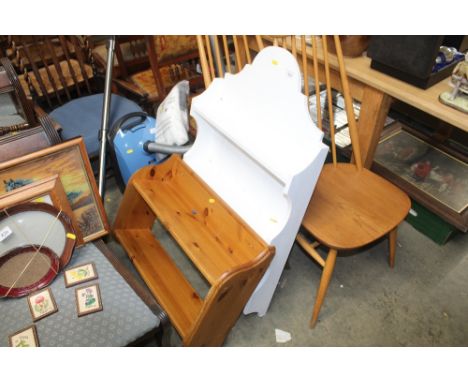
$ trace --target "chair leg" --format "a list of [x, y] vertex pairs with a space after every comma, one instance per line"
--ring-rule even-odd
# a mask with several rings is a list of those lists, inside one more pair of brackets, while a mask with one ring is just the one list
[[328, 288], [329, 283], [333, 272], [336, 260], [337, 254], [337, 249], [330, 249], [324, 267], [318, 290], [311, 320], [309, 325], [312, 329], [316, 324], [321, 307]]
[[395, 257], [396, 247], [397, 231], [397, 227], [394, 227], [396, 228], [391, 231], [390, 231], [388, 235], [389, 243], [389, 264], [392, 269], [394, 267]]

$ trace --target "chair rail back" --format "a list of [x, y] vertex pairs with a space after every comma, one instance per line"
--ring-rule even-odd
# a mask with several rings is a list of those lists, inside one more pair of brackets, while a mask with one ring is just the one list
[[235, 35], [228, 36], [224, 35], [214, 35], [212, 36], [204, 35], [202, 36], [197, 36], [197, 41], [200, 57], [200, 62], [205, 84], [205, 88], [209, 86], [215, 77], [224, 77], [225, 73], [237, 73], [243, 68], [245, 64], [252, 62], [252, 57], [249, 46], [249, 39], [254, 36], [260, 50], [264, 47], [263, 42], [259, 36]]
[[[333, 164], [336, 165], [337, 161], [337, 151], [335, 141], [335, 123], [333, 114], [331, 77], [330, 72], [330, 55], [327, 36], [320, 36], [272, 36], [273, 44], [290, 50], [293, 55], [299, 60], [298, 55], [298, 49], [297, 45], [300, 44], [300, 57], [304, 78], [308, 78], [308, 57], [312, 56], [312, 70], [315, 83], [316, 108], [317, 122], [319, 128], [323, 131], [322, 120], [322, 115], [320, 95], [320, 81], [319, 70], [320, 62], [323, 67], [324, 75], [324, 79], [327, 97], [330, 134], [330, 146]], [[339, 37], [335, 35], [333, 37], [339, 69], [339, 75], [342, 88], [342, 92], [345, 102], [345, 109], [347, 117], [353, 153], [353, 162], [359, 170], [362, 169], [362, 162], [356, 122], [348, 78], [346, 73], [341, 44]], [[304, 92], [309, 98], [309, 82], [304, 80]]]
[[92, 94], [91, 79], [95, 76], [88, 60], [89, 55], [85, 53], [84, 45], [77, 36], [10, 36], [11, 45], [13, 49], [16, 64], [24, 77], [30, 96], [37, 101], [44, 99], [49, 107], [53, 107], [56, 100], [60, 105], [73, 99], [75, 94], [79, 97], [83, 95], [83, 91]]

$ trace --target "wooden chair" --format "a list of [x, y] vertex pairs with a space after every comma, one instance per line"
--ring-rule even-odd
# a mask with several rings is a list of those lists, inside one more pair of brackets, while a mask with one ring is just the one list
[[[116, 57], [118, 61], [120, 70], [120, 78], [113, 80], [119, 89], [138, 98], [138, 103], [142, 104], [151, 105], [161, 102], [176, 83], [184, 79], [189, 80], [191, 89], [195, 90], [202, 85], [202, 77], [196, 72], [196, 66], [198, 62], [198, 53], [195, 36], [169, 36], [135, 36], [133, 42], [138, 49], [124, 49], [126, 44], [133, 40], [129, 36], [118, 38], [116, 46]], [[141, 61], [141, 39], [145, 44], [150, 68], [136, 72], [131, 68]], [[130, 53], [134, 53], [134, 58], [129, 58]], [[135, 40], [140, 40], [140, 44], [136, 44]]]
[[0, 118], [0, 136], [14, 132], [30, 128], [37, 125], [37, 119], [31, 101], [27, 99], [16, 73], [9, 59], [3, 56], [0, 60], [0, 112], [4, 118]]
[[13, 57], [12, 59], [20, 71], [19, 79], [27, 96], [40, 105], [44, 103], [44, 107], [51, 109], [55, 106], [63, 104], [77, 97], [94, 92], [92, 80], [94, 76], [94, 72], [89, 62], [88, 55], [81, 40], [76, 36], [10, 36]]
[[[351, 163], [338, 163], [334, 134], [333, 113], [330, 113], [330, 132], [332, 163], [326, 164], [323, 168], [302, 223], [303, 228], [317, 240], [311, 244], [301, 232], [296, 239], [304, 250], [323, 267], [323, 271], [310, 324], [311, 328], [315, 326], [334, 268], [338, 252], [360, 248], [388, 235], [390, 256], [389, 261], [390, 267], [394, 267], [397, 231], [397, 227], [406, 216], [410, 207], [410, 199], [406, 194], [394, 185], [363, 167], [355, 118], [339, 36], [334, 36], [335, 45], [352, 146], [353, 159]], [[327, 38], [321, 38], [322, 43], [326, 88], [329, 105], [328, 109], [332, 111], [329, 60]], [[317, 89], [318, 69], [317, 51], [319, 43], [316, 37], [311, 38], [316, 85]], [[328, 256], [324, 260], [315, 249], [319, 244], [329, 248]], [[319, 128], [322, 128], [319, 95], [317, 90], [317, 110]]]
[[[14, 59], [23, 74], [19, 76], [19, 80], [28, 96], [34, 101], [49, 112], [52, 119], [62, 127], [61, 132], [62, 139], [70, 139], [80, 135], [84, 138], [89, 158], [98, 157], [100, 144], [98, 139], [102, 118], [103, 93], [99, 93], [99, 85], [95, 82], [94, 69], [91, 64], [89, 52], [85, 45], [85, 39], [78, 36], [10, 36], [11, 45]], [[109, 121], [109, 127], [124, 115], [142, 110], [137, 104], [114, 93], [111, 98]]]
[[56, 129], [51, 122], [49, 115], [40, 110], [34, 110], [31, 100], [27, 99], [16, 73], [9, 59], [3, 56], [0, 61], [0, 162], [6, 161], [53, 145], [62, 142]]
[[[138, 35], [124, 36], [120, 35], [115, 37], [115, 52], [113, 72], [113, 78], [118, 79], [126, 79], [131, 74], [145, 70], [150, 67], [146, 43], [144, 36]], [[107, 46], [108, 36], [104, 36], [86, 35], [84, 39], [85, 44], [88, 48], [91, 56], [91, 60], [97, 73], [104, 77], [107, 66]]]

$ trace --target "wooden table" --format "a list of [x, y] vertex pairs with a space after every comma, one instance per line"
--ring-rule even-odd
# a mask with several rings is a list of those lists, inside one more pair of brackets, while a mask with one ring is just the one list
[[[351, 97], [361, 102], [361, 108], [358, 127], [363, 164], [366, 168], [370, 168], [392, 100], [399, 100], [454, 126], [468, 133], [468, 118], [466, 114], [443, 104], [438, 99], [440, 93], [451, 89], [447, 79], [440, 82], [426, 90], [421, 89], [370, 68], [370, 59], [366, 56], [356, 58], [345, 58], [345, 64], [350, 83]], [[341, 86], [336, 56], [330, 54], [331, 77], [332, 87], [337, 90], [341, 91]], [[307, 51], [309, 74], [313, 76], [312, 48], [307, 45]], [[319, 53], [319, 75], [320, 81], [325, 82], [323, 56]], [[256, 42], [253, 38], [249, 44], [253, 50], [258, 50]], [[271, 44], [267, 37], [263, 37], [266, 46]], [[300, 44], [298, 42], [298, 52], [301, 56]], [[319, 44], [319, 52], [322, 50]]]

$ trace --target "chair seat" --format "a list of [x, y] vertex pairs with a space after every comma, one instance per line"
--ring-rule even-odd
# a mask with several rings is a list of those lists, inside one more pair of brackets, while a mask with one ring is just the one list
[[[99, 154], [99, 150], [100, 144], [98, 138], [98, 133], [101, 128], [103, 100], [103, 93], [77, 98], [57, 108], [50, 113], [50, 116], [62, 126], [62, 138], [66, 140], [80, 135], [84, 138], [88, 156], [93, 157]], [[134, 102], [116, 94], [112, 94], [109, 116], [109, 128], [120, 118], [125, 115], [134, 112], [141, 112], [142, 108]]]
[[[155, 78], [151, 69], [149, 69], [135, 74], [130, 77], [133, 84], [134, 84], [140, 89], [141, 93], [146, 94], [150, 102], [158, 100], [162, 97], [161, 96], [158, 91]], [[172, 65], [169, 67], [164, 67], [160, 69], [163, 85], [165, 89], [170, 89], [179, 81], [185, 79], [189, 80], [195, 75], [181, 65]]]
[[[90, 283], [99, 283], [103, 308], [101, 312], [94, 313], [88, 316], [78, 317], [76, 309], [75, 289], [86, 284], [82, 284], [69, 288], [65, 287], [64, 278], [61, 274], [49, 285], [58, 306], [58, 312], [35, 323], [41, 347], [82, 347], [125, 346], [132, 343], [146, 334], [159, 328], [161, 324], [162, 312], [154, 312], [136, 292], [128, 280], [124, 278], [120, 272], [110, 260], [102, 253], [102, 244], [89, 243], [75, 250], [72, 258], [67, 268], [70, 269], [78, 265], [93, 262], [99, 278]], [[0, 303], [0, 316], [2, 320], [0, 327], [0, 347], [8, 346], [8, 336], [17, 331], [32, 324], [27, 302], [25, 298], [1, 298]]]
[[[74, 85], [73, 74], [78, 82], [79, 83], [85, 82], [79, 64], [78, 60], [71, 59], [70, 61], [71, 69], [66, 61], [62, 61], [59, 63], [63, 76], [66, 87], [70, 88]], [[40, 68], [39, 70], [40, 76], [44, 84], [47, 94], [53, 93], [54, 89], [47, 72], [45, 68]], [[48, 66], [49, 72], [56, 86], [59, 91], [63, 89], [63, 85], [60, 79], [59, 74], [54, 64]], [[34, 72], [30, 71], [28, 75], [31, 81], [33, 87], [36, 93], [39, 97], [43, 96], [43, 92], [41, 88]], [[27, 97], [31, 96], [29, 87], [23, 74], [18, 77]], [[83, 66], [88, 78], [93, 78], [93, 71], [90, 65], [84, 64]]]
[[340, 163], [335, 168], [332, 163], [324, 166], [318, 181], [302, 223], [304, 228], [312, 234], [319, 242], [337, 250], [358, 248], [368, 244], [378, 239], [392, 230], [406, 217], [411, 205], [409, 197], [401, 190], [381, 177], [366, 169], [358, 171], [354, 164]]

